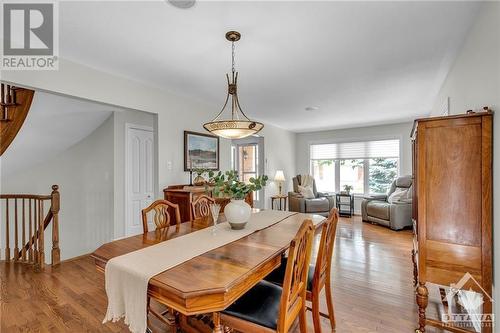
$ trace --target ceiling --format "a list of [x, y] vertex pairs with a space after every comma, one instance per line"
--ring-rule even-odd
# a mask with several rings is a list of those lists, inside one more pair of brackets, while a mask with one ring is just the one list
[[[208, 120], [216, 114], [224, 101], [226, 89], [225, 75], [230, 69], [230, 43], [223, 38], [226, 31], [234, 29], [242, 32], [242, 40], [236, 44], [236, 66], [239, 73], [239, 94], [243, 109], [250, 117], [297, 132], [336, 128], [344, 128], [405, 121], [429, 114], [433, 102], [480, 7], [477, 2], [331, 2], [327, 1], [255, 2], [240, 1], [228, 2], [198, 1], [191, 9], [179, 9], [164, 1], [69, 2], [60, 2], [60, 56], [108, 72], [161, 87], [170, 91], [210, 103], [214, 108], [200, 122]], [[310, 106], [319, 107], [319, 110], [305, 111]]]
[[27, 117], [19, 133], [1, 158], [2, 178], [10, 174], [43, 162], [59, 154], [79, 142], [90, 134], [97, 128], [111, 115], [112, 111], [116, 111], [120, 109], [92, 102], [36, 91]]

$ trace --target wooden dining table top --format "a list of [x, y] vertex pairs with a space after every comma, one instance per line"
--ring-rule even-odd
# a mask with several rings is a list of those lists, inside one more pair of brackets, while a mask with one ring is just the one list
[[[213, 312], [222, 311], [277, 267], [281, 264], [281, 256], [287, 249], [303, 221], [307, 219], [312, 220], [317, 229], [323, 222], [325, 218], [319, 215], [292, 213], [292, 215], [269, 227], [253, 233], [238, 240], [202, 254], [154, 276], [149, 280], [148, 291], [149, 296], [185, 315], [192, 315]], [[203, 229], [211, 225], [206, 217], [192, 222], [182, 223], [176, 231], [175, 225], [161, 232], [153, 231], [143, 234], [121, 239], [107, 243], [98, 248], [92, 255], [99, 270], [104, 271], [106, 263], [112, 258], [122, 255]]]

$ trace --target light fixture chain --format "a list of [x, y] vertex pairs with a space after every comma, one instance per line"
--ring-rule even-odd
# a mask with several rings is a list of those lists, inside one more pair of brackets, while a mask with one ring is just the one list
[[232, 45], [232, 72], [234, 75], [235, 71], [235, 44], [233, 40]]

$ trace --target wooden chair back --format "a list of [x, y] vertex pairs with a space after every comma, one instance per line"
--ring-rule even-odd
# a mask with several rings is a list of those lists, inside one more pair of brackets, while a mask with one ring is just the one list
[[305, 313], [305, 309], [307, 285], [307, 278], [311, 256], [314, 232], [314, 227], [311, 220], [305, 220], [290, 245], [282, 292], [278, 322], [278, 332], [288, 332], [295, 320], [301, 313]]
[[322, 226], [322, 231], [318, 254], [317, 256], [313, 281], [313, 288], [321, 290], [325, 284], [326, 280], [330, 277], [331, 262], [339, 217], [338, 208], [333, 208], [330, 212], [329, 216]]
[[192, 215], [193, 219], [198, 219], [198, 218], [210, 216], [210, 204], [211, 204], [215, 203], [215, 199], [212, 198], [206, 195], [200, 195], [195, 201], [191, 203], [191, 207]]
[[156, 230], [168, 229], [171, 224], [171, 213], [173, 209], [174, 215], [176, 230], [178, 230], [181, 222], [179, 206], [166, 200], [155, 200], [151, 205], [146, 208], [142, 210], [143, 232], [146, 233], [148, 232], [148, 213], [153, 211], [153, 221], [156, 227]]

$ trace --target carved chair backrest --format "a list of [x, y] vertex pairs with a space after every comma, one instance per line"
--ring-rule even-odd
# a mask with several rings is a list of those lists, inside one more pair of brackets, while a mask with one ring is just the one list
[[278, 332], [287, 332], [293, 324], [302, 309], [304, 309], [306, 300], [307, 278], [312, 249], [314, 231], [314, 227], [311, 220], [305, 220], [290, 245], [282, 292], [278, 322]]
[[173, 210], [173, 217], [175, 220], [176, 230], [178, 230], [181, 222], [179, 206], [166, 200], [155, 200], [151, 205], [146, 208], [142, 210], [143, 232], [146, 233], [148, 232], [148, 213], [152, 212], [152, 220], [156, 226], [156, 230], [159, 230], [167, 228], [168, 229], [171, 224], [171, 216]]
[[215, 199], [212, 198], [206, 195], [200, 195], [196, 200], [191, 203], [191, 207], [192, 215], [193, 219], [198, 219], [198, 218], [210, 216], [210, 204], [211, 204], [215, 203]]

